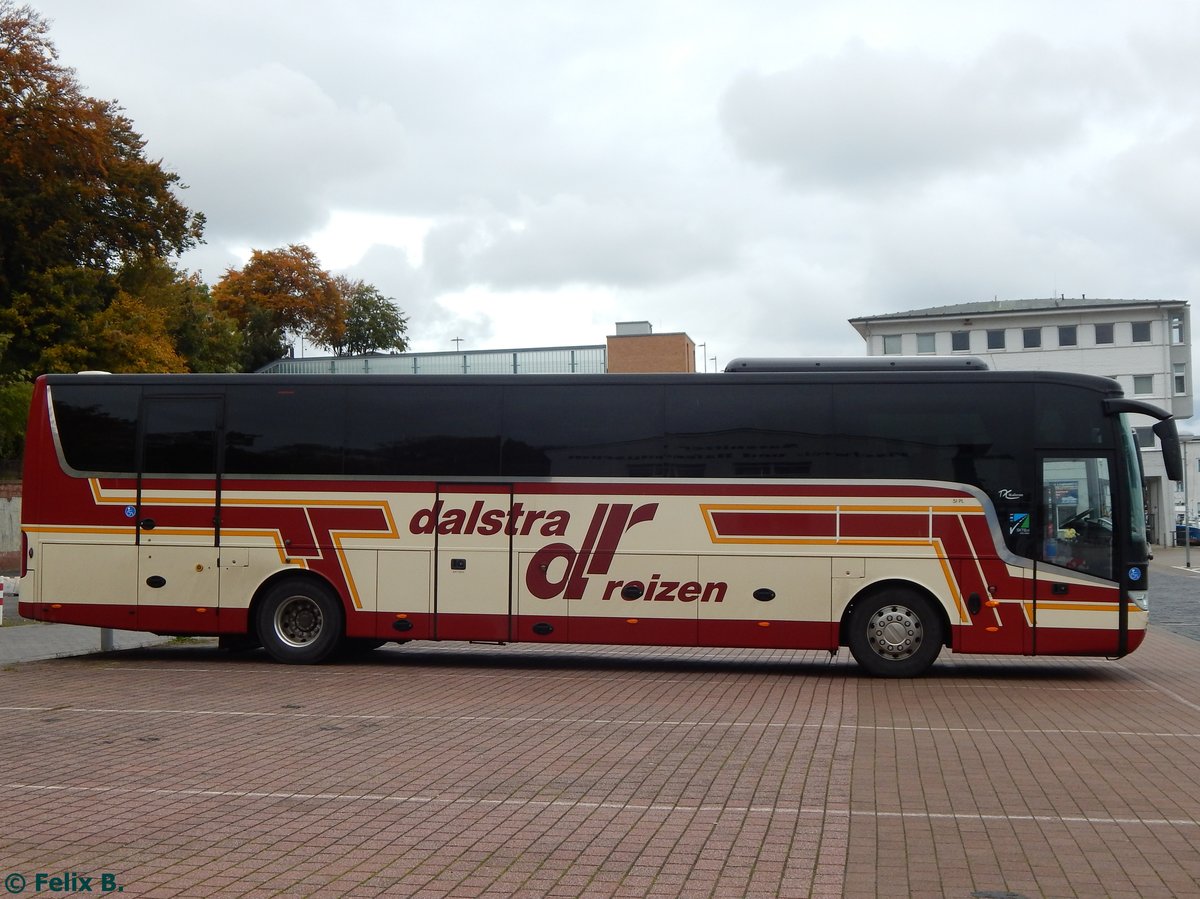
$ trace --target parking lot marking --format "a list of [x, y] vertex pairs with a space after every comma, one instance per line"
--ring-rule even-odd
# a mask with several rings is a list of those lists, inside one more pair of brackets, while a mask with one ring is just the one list
[[[960, 734], [982, 734], [1008, 736], [1048, 735], [1200, 740], [1200, 732], [1177, 731], [1165, 732], [1114, 730], [1076, 728], [1010, 728], [931, 726], [923, 725], [901, 726], [795, 722], [617, 718], [598, 718], [535, 716], [381, 714], [358, 714], [288, 711], [219, 710], [155, 708], [131, 709], [94, 707], [33, 706], [0, 706], [0, 713], [70, 713], [92, 715], [178, 715], [189, 717], [265, 718], [307, 720], [426, 722], [502, 724], [524, 725], [533, 724], [575, 724], [588, 726], [671, 727], [713, 727], [812, 730], [831, 728], [861, 732]], [[1181, 697], [1172, 695], [1180, 702], [1193, 705]]]
[[1140, 674], [1135, 671], [1128, 672], [1140, 681], [1149, 685], [1157, 692], [1168, 697], [1193, 710], [1200, 711], [1200, 704], [1195, 703], [1185, 698], [1179, 694], [1145, 676]]
[[1192, 818], [1151, 818], [1135, 816], [1112, 817], [1104, 816], [907, 811], [897, 812], [839, 807], [814, 807], [767, 804], [754, 805], [646, 803], [577, 800], [499, 799], [370, 793], [361, 794], [328, 792], [321, 793], [183, 788], [128, 787], [14, 783], [2, 783], [0, 791], [48, 792], [204, 798], [224, 799], [353, 802], [488, 807], [527, 807], [593, 809], [641, 813], [767, 815], [844, 820], [851, 817], [881, 819], [1026, 822], [1042, 824], [1073, 824], [1151, 827], [1200, 827], [1200, 820]]

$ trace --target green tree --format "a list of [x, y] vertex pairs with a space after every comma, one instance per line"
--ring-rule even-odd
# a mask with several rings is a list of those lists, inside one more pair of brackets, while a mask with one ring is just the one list
[[[145, 157], [145, 142], [116, 103], [86, 96], [72, 70], [60, 64], [45, 21], [31, 8], [0, 0], [0, 330], [13, 338], [2, 363], [5, 371], [34, 369], [45, 351], [44, 334], [55, 331], [60, 339], [87, 339], [107, 332], [83, 326], [121, 293], [112, 276], [122, 268], [148, 258], [177, 255], [199, 243], [205, 220], [178, 201], [179, 176]], [[62, 359], [89, 356], [93, 347], [63, 348]], [[113, 314], [110, 323], [142, 321], [142, 317]], [[75, 277], [67, 273], [71, 268], [101, 274]], [[95, 288], [91, 295], [80, 288], [87, 282]]]
[[193, 372], [230, 372], [239, 370], [242, 346], [242, 337], [237, 321], [219, 308], [209, 289], [197, 275], [180, 271], [167, 261], [156, 256], [122, 268], [118, 278], [121, 289], [147, 306], [162, 313], [162, 326], [185, 370]]
[[[19, 473], [27, 419], [33, 385], [20, 377], [23, 373], [14, 376], [0, 377], [0, 477], [17, 477]], [[0, 334], [0, 359], [9, 343], [9, 337]]]
[[255, 250], [243, 269], [229, 268], [212, 292], [218, 308], [238, 322], [243, 332], [242, 370], [253, 371], [285, 355], [293, 336], [304, 337], [329, 346], [331, 340], [340, 340], [345, 327], [344, 307], [333, 277], [321, 268], [314, 253], [304, 245], [293, 245], [269, 251]]
[[[4, 317], [15, 333], [11, 347], [22, 346], [19, 368], [40, 372], [67, 372], [100, 367], [88, 361], [91, 351], [88, 342], [94, 331], [88, 324], [116, 298], [118, 288], [113, 278], [105, 271], [71, 266], [61, 266], [29, 274], [23, 288], [11, 297]], [[11, 371], [13, 361], [6, 352], [4, 361], [6, 370]]]
[[332, 347], [336, 355], [357, 355], [379, 350], [395, 350], [403, 352], [409, 346], [406, 338], [407, 318], [397, 308], [391, 298], [385, 297], [374, 285], [340, 276], [335, 279], [340, 294], [345, 304], [345, 325], [343, 338], [337, 342], [331, 340], [326, 343]]
[[27, 333], [40, 347], [30, 366], [37, 372], [64, 372], [93, 369], [127, 372], [158, 372], [200, 370], [235, 370], [241, 341], [234, 322], [216, 309], [207, 289], [196, 277], [179, 273], [163, 260], [149, 259], [111, 274], [99, 269], [62, 266], [39, 274], [29, 280], [29, 289], [14, 296], [8, 311], [24, 324]]

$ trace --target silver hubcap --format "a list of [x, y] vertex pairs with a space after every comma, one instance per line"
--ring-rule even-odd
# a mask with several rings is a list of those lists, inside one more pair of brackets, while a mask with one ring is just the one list
[[868, 638], [871, 648], [881, 657], [891, 660], [901, 660], [909, 658], [917, 651], [922, 641], [923, 631], [919, 617], [906, 607], [899, 605], [890, 605], [882, 608], [872, 615], [868, 623]]
[[322, 612], [318, 604], [308, 596], [294, 596], [283, 601], [278, 607], [274, 616], [274, 629], [278, 637], [285, 643], [293, 647], [305, 647], [314, 642], [321, 634], [324, 624]]

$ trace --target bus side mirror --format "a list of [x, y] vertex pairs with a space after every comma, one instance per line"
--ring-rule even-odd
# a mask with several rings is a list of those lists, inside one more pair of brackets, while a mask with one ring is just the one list
[[1172, 418], [1154, 424], [1152, 430], [1161, 443], [1164, 465], [1168, 480], [1178, 482], [1184, 479], [1181, 446], [1175, 422]]

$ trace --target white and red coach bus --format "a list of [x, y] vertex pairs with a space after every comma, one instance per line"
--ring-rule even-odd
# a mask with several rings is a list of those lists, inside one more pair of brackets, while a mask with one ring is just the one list
[[340, 650], [413, 640], [848, 649], [872, 674], [906, 676], [926, 671], [945, 645], [960, 653], [1124, 655], [1141, 644], [1147, 621], [1147, 559], [1140, 461], [1126, 414], [1151, 414], [1171, 465], [1179, 461], [1173, 421], [1158, 408], [1124, 398], [1116, 381], [1080, 375], [983, 371], [828, 370], [828, 366], [745, 362], [734, 372], [700, 375], [488, 376], [53, 375], [37, 380], [28, 428], [24, 475], [21, 615], [35, 619], [181, 635], [219, 635], [229, 644], [258, 642], [280, 662], [320, 662]]

